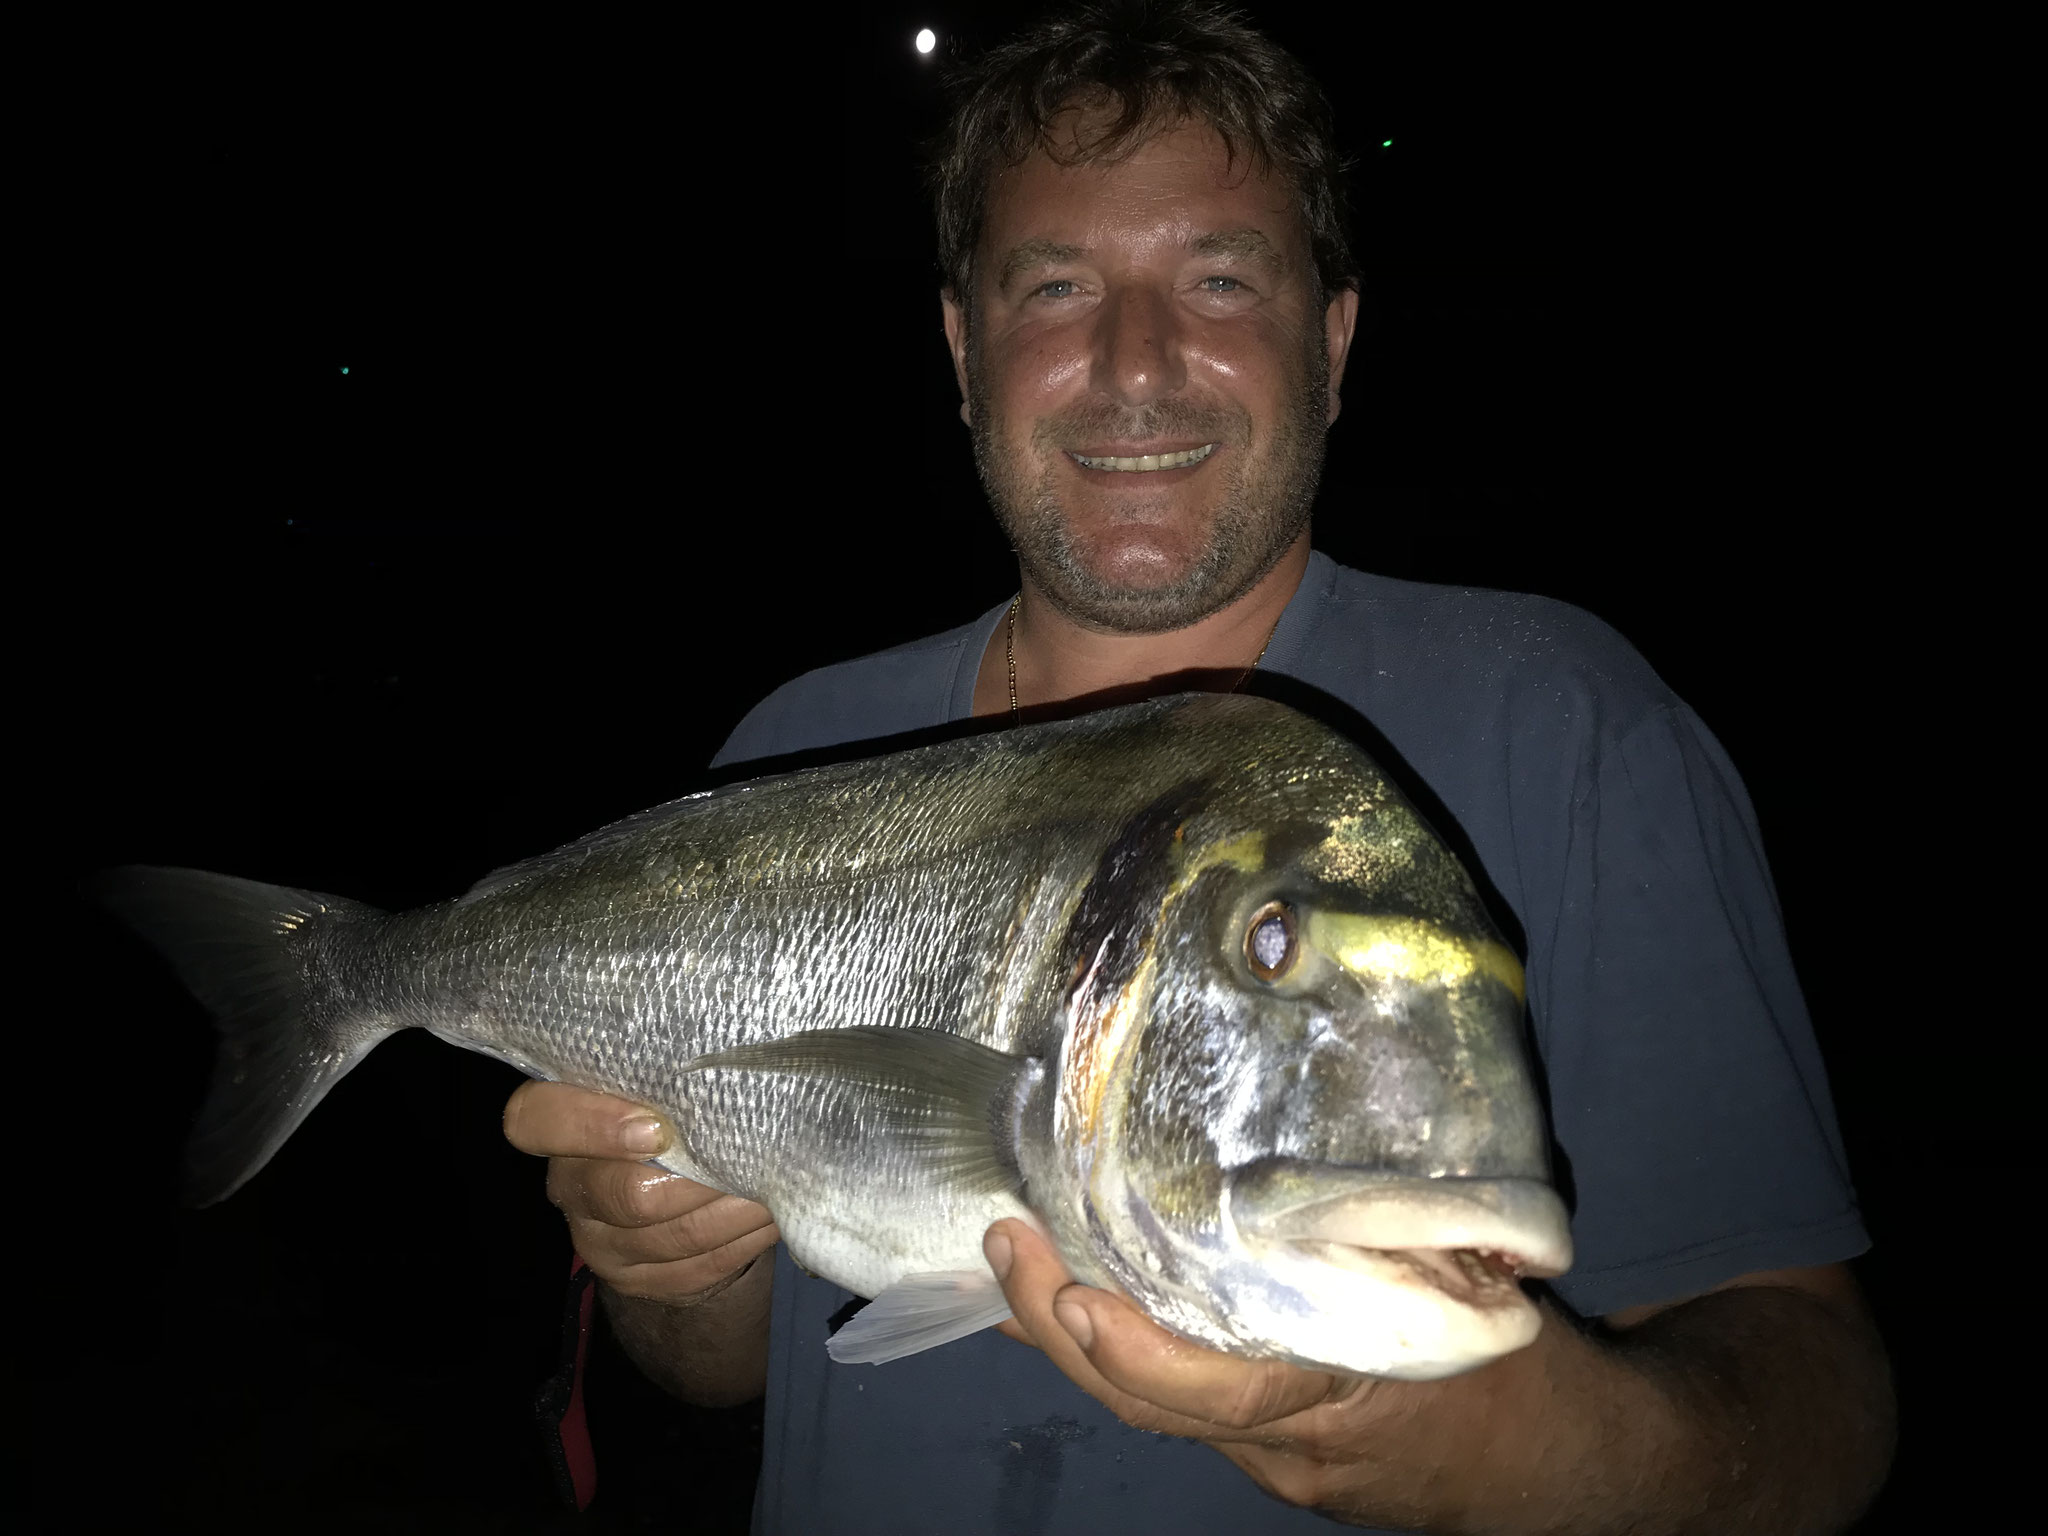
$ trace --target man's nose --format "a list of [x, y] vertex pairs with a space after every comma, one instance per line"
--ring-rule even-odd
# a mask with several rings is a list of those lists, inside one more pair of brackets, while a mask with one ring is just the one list
[[1186, 381], [1176, 320], [1169, 295], [1134, 287], [1114, 290], [1098, 313], [1093, 388], [1131, 407], [1178, 392]]

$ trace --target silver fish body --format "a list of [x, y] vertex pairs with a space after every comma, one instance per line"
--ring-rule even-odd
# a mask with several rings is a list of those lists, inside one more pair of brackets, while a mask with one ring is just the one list
[[539, 1075], [652, 1105], [677, 1133], [663, 1167], [769, 1206], [800, 1264], [876, 1301], [832, 1341], [840, 1359], [882, 1360], [940, 1343], [1005, 1315], [979, 1246], [990, 1221], [1027, 1214], [1047, 1228], [1078, 1278], [1123, 1289], [1161, 1323], [1215, 1348], [1377, 1374], [1426, 1377], [1468, 1368], [1533, 1339], [1537, 1319], [1515, 1276], [1560, 1272], [1570, 1261], [1564, 1210], [1547, 1185], [1546, 1139], [1522, 1046], [1521, 972], [1456, 861], [1359, 749], [1305, 716], [1255, 697], [1191, 695], [713, 790], [649, 811], [490, 877], [460, 899], [390, 915], [335, 898], [186, 871], [128, 870], [109, 880], [105, 899], [165, 952], [222, 1023], [221, 1063], [190, 1155], [195, 1197], [218, 1200], [255, 1172], [340, 1075], [391, 1031], [413, 1026]]

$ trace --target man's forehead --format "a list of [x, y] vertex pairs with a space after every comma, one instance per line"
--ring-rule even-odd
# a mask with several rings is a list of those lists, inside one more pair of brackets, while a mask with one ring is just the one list
[[1050, 152], [1045, 142], [1035, 144], [1020, 162], [1001, 168], [989, 184], [992, 197], [1045, 188], [1072, 194], [1121, 182], [1172, 176], [1192, 189], [1270, 197], [1280, 207], [1291, 201], [1291, 188], [1241, 146], [1234, 155], [1230, 143], [1210, 124], [1198, 118], [1143, 124], [1120, 143], [1104, 142], [1112, 124], [1104, 113], [1082, 114], [1070, 108], [1049, 126]]
[[1098, 233], [1143, 231], [1197, 255], [1285, 263], [1305, 232], [1296, 192], [1288, 180], [1259, 165], [1242, 149], [1234, 158], [1221, 135], [1208, 124], [1193, 120], [1150, 132], [1133, 147], [1122, 147], [1112, 156], [1069, 165], [1037, 147], [1021, 162], [1004, 170], [991, 182], [982, 233], [982, 250], [996, 261], [1000, 281], [1024, 263], [1083, 258]]

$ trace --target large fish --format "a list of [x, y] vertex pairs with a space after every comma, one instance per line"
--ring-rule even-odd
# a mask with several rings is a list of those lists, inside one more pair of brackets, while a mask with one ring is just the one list
[[676, 1132], [663, 1168], [769, 1206], [797, 1262], [873, 1301], [830, 1341], [839, 1360], [881, 1361], [946, 1342], [1008, 1315], [980, 1245], [994, 1219], [1029, 1215], [1051, 1234], [1077, 1279], [1123, 1290], [1160, 1324], [1220, 1351], [1418, 1380], [1464, 1371], [1533, 1340], [1540, 1322], [1517, 1277], [1560, 1274], [1571, 1260], [1566, 1213], [1547, 1183], [1546, 1136], [1523, 1050], [1523, 976], [1458, 863], [1361, 751], [1312, 719], [1257, 697], [1190, 695], [722, 788], [671, 803], [489, 876], [461, 898], [393, 915], [340, 898], [193, 871], [129, 868], [106, 878], [103, 898], [163, 952], [220, 1024], [220, 1055], [188, 1160], [191, 1196], [220, 1200], [257, 1172], [336, 1081], [388, 1034], [411, 1026], [542, 1076], [652, 1105]]

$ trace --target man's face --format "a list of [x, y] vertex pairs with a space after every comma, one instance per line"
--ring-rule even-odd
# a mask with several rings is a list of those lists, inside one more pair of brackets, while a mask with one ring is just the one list
[[[1235, 601], [1262, 578], [1306, 529], [1356, 308], [1354, 293], [1325, 304], [1295, 196], [1288, 183], [1231, 166], [1221, 139], [1205, 124], [1189, 123], [1156, 135], [1121, 163], [1063, 168], [1038, 152], [993, 182], [975, 263], [973, 323], [950, 297], [944, 309], [982, 481], [1032, 583], [1072, 619], [1097, 630], [1150, 634], [1181, 628]], [[1189, 462], [1146, 468], [1156, 456], [1194, 455]]]

